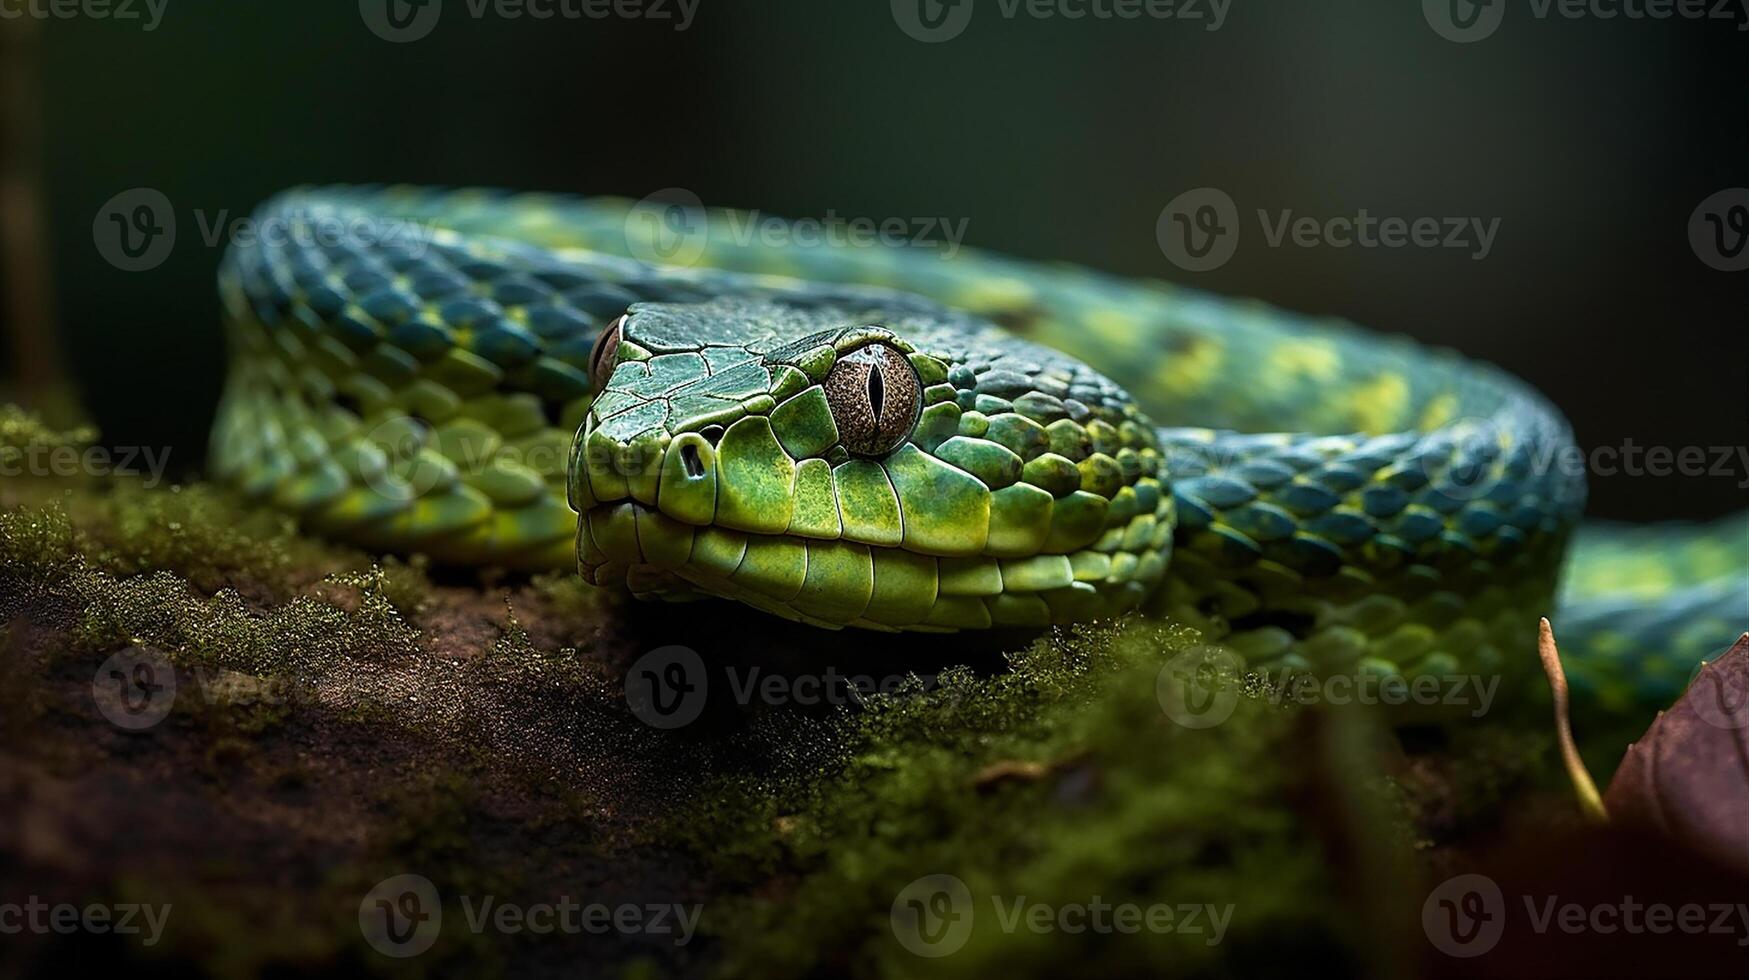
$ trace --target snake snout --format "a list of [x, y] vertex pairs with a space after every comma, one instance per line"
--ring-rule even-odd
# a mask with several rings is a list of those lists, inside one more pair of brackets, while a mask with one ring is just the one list
[[691, 554], [694, 529], [712, 524], [716, 510], [718, 459], [714, 443], [698, 432], [673, 435], [659, 425], [636, 432], [628, 438], [618, 436], [592, 412], [575, 440], [569, 484], [571, 506], [579, 512], [578, 554], [583, 577], [598, 584], [672, 572], [685, 566]]

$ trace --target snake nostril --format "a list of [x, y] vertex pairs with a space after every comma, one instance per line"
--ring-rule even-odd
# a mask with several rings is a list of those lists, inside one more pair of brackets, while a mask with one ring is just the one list
[[689, 443], [681, 447], [681, 460], [685, 471], [689, 478], [696, 479], [701, 478], [704, 474], [704, 468], [698, 454], [696, 445]]
[[700, 431], [700, 435], [708, 441], [713, 448], [717, 447], [725, 431], [724, 426], [713, 424], [705, 427]]

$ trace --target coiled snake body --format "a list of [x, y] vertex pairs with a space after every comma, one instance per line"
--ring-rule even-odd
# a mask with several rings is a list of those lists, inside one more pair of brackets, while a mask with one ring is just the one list
[[[212, 439], [215, 473], [329, 535], [449, 562], [535, 568], [579, 566], [590, 581], [661, 599], [719, 595], [818, 626], [930, 631], [1039, 626], [1113, 616], [1144, 606], [1200, 628], [1257, 664], [1408, 675], [1524, 674], [1534, 616], [1549, 611], [1585, 498], [1583, 477], [1557, 461], [1573, 436], [1542, 396], [1499, 371], [1403, 341], [1172, 287], [970, 253], [948, 261], [927, 250], [745, 244], [722, 214], [621, 201], [406, 189], [329, 188], [288, 192], [262, 208], [257, 239], [232, 247], [220, 276], [233, 364]], [[1749, 521], [1695, 533], [1659, 532], [1654, 566], [1626, 561], [1620, 533], [1598, 534], [1580, 550], [1598, 558], [1576, 574], [1595, 593], [1672, 593], [1634, 603], [1571, 595], [1568, 633], [1586, 632], [1579, 680], [1616, 699], [1668, 699], [1697, 659], [1749, 622], [1749, 593], [1739, 565]]]

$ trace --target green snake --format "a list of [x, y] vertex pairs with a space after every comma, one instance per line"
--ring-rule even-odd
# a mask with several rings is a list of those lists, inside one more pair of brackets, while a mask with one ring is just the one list
[[1700, 529], [1580, 530], [1584, 475], [1557, 464], [1574, 440], [1559, 412], [1522, 381], [1449, 352], [1180, 288], [967, 251], [950, 260], [929, 249], [771, 242], [734, 213], [644, 202], [409, 188], [322, 188], [291, 191], [262, 206], [252, 240], [232, 244], [219, 275], [232, 363], [211, 446], [215, 474], [333, 537], [455, 564], [579, 569], [589, 582], [656, 599], [723, 597], [814, 626], [933, 632], [1075, 623], [1146, 609], [1196, 627], [1258, 665], [1409, 676], [1526, 673], [1535, 617], [1554, 608], [1564, 560], [1578, 553], [1557, 627], [1573, 637], [1578, 681], [1619, 702], [1669, 700], [1699, 659], [1749, 624], [1749, 520]]

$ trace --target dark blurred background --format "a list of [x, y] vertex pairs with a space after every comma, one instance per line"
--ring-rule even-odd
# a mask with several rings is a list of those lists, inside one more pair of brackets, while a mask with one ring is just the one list
[[[1515, 4], [1492, 37], [1462, 45], [1436, 34], [1420, 2], [1233, 0], [1219, 31], [1202, 21], [1004, 18], [998, 0], [977, 0], [965, 32], [946, 43], [922, 44], [902, 31], [887, 0], [700, 0], [688, 30], [672, 19], [511, 19], [448, 0], [428, 37], [396, 45], [371, 32], [358, 2], [167, 0], [159, 25], [84, 17], [35, 23], [36, 92], [20, 100], [39, 111], [53, 310], [71, 372], [108, 443], [174, 447], [178, 469], [197, 468], [224, 366], [213, 277], [223, 246], [206, 244], [199, 222], [241, 217], [278, 188], [317, 181], [407, 182], [625, 194], [684, 186], [706, 201], [791, 216], [941, 216], [967, 220], [967, 244], [1196, 285], [1401, 332], [1498, 363], [1544, 390], [1572, 419], [1584, 445], [1749, 445], [1749, 274], [1709, 269], [1688, 245], [1689, 216], [1709, 194], [1749, 183], [1744, 75], [1749, 38], [1734, 22], [1535, 18]], [[1255, 209], [1296, 213], [1500, 218], [1492, 253], [1478, 262], [1464, 249], [1264, 248]], [[1220, 269], [1195, 275], [1170, 265], [1155, 240], [1155, 220], [1172, 197], [1203, 185], [1226, 190], [1246, 218], [1238, 253]], [[1624, 518], [1710, 517], [1742, 506], [1742, 463], [1730, 475], [1699, 479], [1594, 477], [1593, 514]], [[93, 219], [113, 195], [138, 186], [158, 189], [174, 204], [179, 236], [170, 257], [150, 272], [120, 272], [94, 246]], [[15, 70], [32, 56], [9, 48]]]

